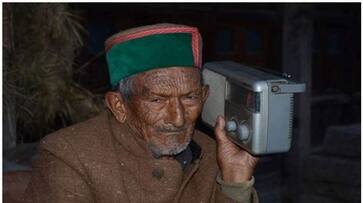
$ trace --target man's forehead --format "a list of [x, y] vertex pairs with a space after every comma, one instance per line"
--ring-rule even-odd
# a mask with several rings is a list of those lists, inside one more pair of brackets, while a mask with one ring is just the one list
[[171, 91], [174, 89], [179, 91], [183, 89], [183, 90], [190, 89], [190, 90], [198, 88], [200, 85], [200, 74], [198, 69], [194, 68], [167, 68], [163, 69], [159, 69], [151, 71], [145, 73], [139, 77], [139, 84], [148, 90], [153, 92], [164, 91], [168, 90]]
[[199, 82], [200, 80], [199, 70], [198, 69], [190, 68], [169, 68], [165, 69], [159, 69], [145, 74], [144, 81], [149, 83], [153, 83], [161, 81], [165, 81], [178, 79], [189, 80], [192, 82]]

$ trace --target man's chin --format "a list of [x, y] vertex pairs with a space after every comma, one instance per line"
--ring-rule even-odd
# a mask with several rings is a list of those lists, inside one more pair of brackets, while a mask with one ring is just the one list
[[149, 144], [149, 147], [152, 152], [154, 156], [154, 157], [158, 158], [162, 156], [173, 156], [178, 154], [185, 150], [188, 146], [191, 140], [191, 139], [186, 142], [182, 144], [178, 144], [175, 146], [169, 147], [161, 146], [157, 146], [153, 144]]

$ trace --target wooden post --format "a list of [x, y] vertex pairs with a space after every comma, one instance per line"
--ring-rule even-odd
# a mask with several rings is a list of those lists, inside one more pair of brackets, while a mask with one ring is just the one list
[[295, 95], [295, 111], [294, 116], [295, 118], [292, 145], [291, 151], [286, 155], [284, 167], [288, 174], [285, 184], [289, 200], [295, 203], [301, 202], [299, 197], [303, 194], [303, 178], [302, 174], [303, 166], [303, 161], [310, 149], [310, 140], [311, 134], [310, 129], [311, 115], [310, 102], [311, 94], [312, 72], [313, 35], [313, 18], [312, 13], [313, 9], [313, 5], [309, 4], [284, 4], [283, 41], [283, 71], [292, 75], [293, 80], [297, 80], [306, 84], [306, 92], [301, 94]]
[[[10, 148], [15, 147], [16, 143], [16, 120], [15, 103], [15, 99], [13, 95], [14, 94], [10, 94], [10, 89], [8, 83], [8, 76], [4, 75], [3, 96], [4, 101], [3, 116], [3, 152]], [[13, 39], [12, 12], [10, 3], [4, 3], [3, 6], [3, 49], [4, 53], [3, 70], [3, 74], [7, 74], [10, 70], [10, 65], [11, 55], [13, 51], [14, 47]]]

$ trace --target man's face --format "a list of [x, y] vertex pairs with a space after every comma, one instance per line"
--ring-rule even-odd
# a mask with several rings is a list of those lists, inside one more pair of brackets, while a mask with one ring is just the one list
[[201, 80], [199, 70], [195, 68], [172, 67], [174, 68], [156, 69], [137, 75], [134, 79], [134, 93], [131, 97], [130, 102], [126, 104], [130, 112], [127, 116], [127, 121], [130, 126], [139, 131], [148, 144], [153, 153], [158, 156], [167, 155], [174, 155], [184, 150], [188, 145], [192, 137], [196, 121], [202, 109], [203, 104], [208, 94], [208, 88], [201, 85]]

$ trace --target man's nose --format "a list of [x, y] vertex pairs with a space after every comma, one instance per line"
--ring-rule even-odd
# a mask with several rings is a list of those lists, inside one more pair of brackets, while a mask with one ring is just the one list
[[174, 98], [170, 100], [169, 106], [167, 110], [168, 116], [166, 120], [166, 123], [171, 124], [175, 127], [179, 127], [177, 128], [184, 126], [185, 121], [184, 118], [184, 108], [179, 99], [178, 98]]

